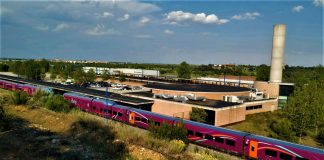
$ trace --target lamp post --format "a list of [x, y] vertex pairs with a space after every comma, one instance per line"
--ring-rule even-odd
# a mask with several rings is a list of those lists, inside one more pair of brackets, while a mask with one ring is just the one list
[[108, 123], [108, 95], [109, 97], [108, 92], [108, 81], [106, 84], [106, 93], [105, 91], [106, 95], [107, 98], [106, 99], [106, 126]]

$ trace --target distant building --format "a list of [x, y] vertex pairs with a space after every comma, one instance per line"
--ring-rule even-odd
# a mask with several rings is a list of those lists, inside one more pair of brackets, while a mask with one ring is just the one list
[[87, 72], [91, 69], [93, 69], [96, 73], [96, 74], [100, 75], [104, 73], [104, 71], [107, 71], [109, 74], [114, 75], [118, 75], [123, 74], [128, 76], [141, 77], [158, 77], [160, 76], [160, 72], [157, 70], [151, 70], [139, 69], [121, 68], [112, 68], [94, 67], [83, 67], [83, 69], [86, 73]]

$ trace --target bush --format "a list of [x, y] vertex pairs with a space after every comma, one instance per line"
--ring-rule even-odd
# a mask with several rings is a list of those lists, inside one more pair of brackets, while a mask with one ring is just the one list
[[0, 132], [7, 130], [8, 126], [8, 118], [5, 112], [5, 111], [1, 105], [0, 107]]
[[45, 107], [48, 109], [58, 112], [64, 112], [66, 113], [70, 111], [71, 109], [70, 103], [63, 98], [64, 97], [60, 95], [56, 95], [50, 94], [52, 95], [47, 96], [43, 101]]
[[168, 149], [170, 153], [174, 154], [178, 154], [184, 151], [186, 147], [186, 145], [183, 141], [179, 140], [171, 140], [169, 144], [168, 145]]
[[324, 129], [322, 129], [324, 128], [320, 129], [318, 133], [316, 139], [317, 137], [318, 142], [322, 145], [324, 145]]
[[150, 126], [149, 130], [152, 136], [158, 138], [163, 139], [174, 140], [172, 139], [180, 140], [186, 143], [187, 145], [188, 141], [186, 134], [187, 136], [187, 131], [184, 127], [184, 126], [183, 122], [177, 123], [177, 125], [173, 126], [168, 124], [168, 123], [163, 122], [161, 126], [156, 126], [152, 120]]
[[278, 135], [271, 135], [272, 137], [285, 140], [291, 141], [295, 141], [295, 135], [296, 135], [292, 128], [293, 128], [292, 123], [287, 119], [278, 119], [280, 120], [275, 120], [272, 122], [271, 122], [270, 126], [269, 126], [271, 130], [277, 134]]
[[11, 95], [11, 100], [13, 104], [18, 105], [22, 105], [26, 104], [29, 99], [30, 98], [26, 92], [19, 91], [17, 92], [13, 92], [12, 97]]
[[192, 111], [190, 113], [190, 120], [199, 122], [203, 123], [207, 120], [206, 119], [207, 114], [204, 109], [198, 108], [192, 108]]

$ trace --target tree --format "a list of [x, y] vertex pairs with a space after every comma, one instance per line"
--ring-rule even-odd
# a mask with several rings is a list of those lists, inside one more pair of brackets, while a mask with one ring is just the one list
[[85, 78], [86, 82], [94, 82], [96, 78], [96, 74], [94, 70], [92, 69], [91, 69], [86, 73]]
[[125, 74], [120, 74], [119, 79], [120, 82], [125, 82], [126, 81], [126, 77]]
[[315, 133], [317, 134], [319, 126], [323, 125], [324, 121], [324, 98], [323, 100], [324, 94], [324, 81], [322, 80], [314, 81], [314, 80], [304, 84], [300, 84], [296, 86], [293, 94], [290, 98], [286, 106], [283, 107], [284, 114], [291, 122], [294, 130], [299, 138], [299, 142], [301, 142], [303, 136], [307, 130], [311, 129], [315, 129]]
[[191, 120], [203, 123], [206, 122], [206, 118], [207, 114], [204, 109], [198, 108], [192, 108], [192, 111], [190, 113], [190, 120]]
[[257, 69], [257, 80], [264, 81], [269, 81], [270, 71], [270, 67], [264, 64], [260, 65]]
[[189, 64], [184, 61], [177, 67], [177, 68], [176, 70], [179, 78], [190, 79], [191, 77], [191, 69], [189, 65]]
[[101, 76], [104, 82], [105, 81], [111, 79], [111, 75], [110, 74], [106, 69]]

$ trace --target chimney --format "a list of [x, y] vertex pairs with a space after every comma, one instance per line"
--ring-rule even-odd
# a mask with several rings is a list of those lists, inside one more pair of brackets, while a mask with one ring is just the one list
[[285, 42], [285, 38], [286, 26], [283, 24], [276, 24], [274, 27], [273, 40], [272, 49], [271, 62], [270, 81], [272, 83], [281, 83], [282, 79], [282, 72], [284, 64], [284, 54]]

